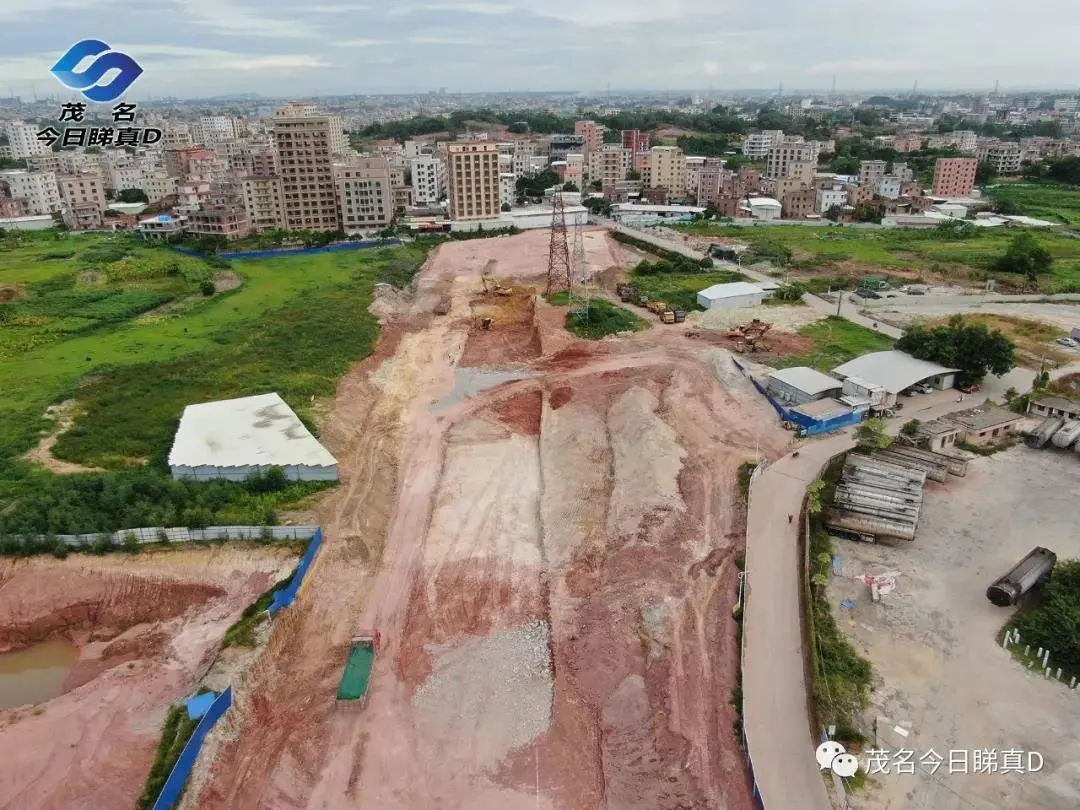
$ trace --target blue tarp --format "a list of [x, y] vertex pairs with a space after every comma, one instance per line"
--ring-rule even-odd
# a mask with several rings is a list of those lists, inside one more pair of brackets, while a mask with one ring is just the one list
[[207, 692], [186, 700], [186, 707], [188, 718], [193, 720], [200, 718], [206, 714], [216, 699], [217, 695], [212, 692]]
[[170, 810], [179, 800], [186, 782], [195, 763], [205, 737], [217, 721], [231, 705], [232, 695], [231, 687], [227, 687], [211, 704], [190, 737], [153, 806], [153, 810]]

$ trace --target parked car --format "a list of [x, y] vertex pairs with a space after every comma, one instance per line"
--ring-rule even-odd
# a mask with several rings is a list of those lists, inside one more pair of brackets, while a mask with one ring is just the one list
[[1076, 339], [1069, 337], [1063, 337], [1056, 340], [1059, 345], [1074, 348], [1080, 345]]
[[959, 391], [965, 394], [971, 394], [977, 392], [981, 390], [981, 385], [977, 384], [971, 384], [973, 385], [958, 386]]

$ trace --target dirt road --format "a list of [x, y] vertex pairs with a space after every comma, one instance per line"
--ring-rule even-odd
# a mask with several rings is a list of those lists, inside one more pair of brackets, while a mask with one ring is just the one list
[[[237, 708], [214, 734], [183, 805], [192, 808], [566, 808], [731, 808], [751, 806], [729, 702], [739, 658], [730, 611], [738, 590], [734, 554], [741, 550], [744, 513], [736, 486], [737, 466], [755, 453], [778, 454], [788, 441], [763, 401], [734, 369], [726, 352], [659, 325], [627, 339], [577, 342], [561, 327], [562, 314], [530, 293], [546, 272], [546, 230], [505, 239], [443, 244], [428, 263], [412, 296], [389, 294], [374, 307], [387, 324], [377, 353], [344, 377], [322, 436], [339, 459], [343, 484], [320, 508], [327, 541], [294, 608], [284, 614], [261, 661], [237, 690]], [[334, 697], [350, 634], [359, 626], [379, 627], [383, 640], [366, 707], [362, 713], [335, 711]], [[585, 242], [591, 271], [597, 275], [619, 261], [603, 231], [588, 231]], [[493, 258], [495, 278], [516, 290], [512, 296], [483, 296], [479, 275]], [[492, 331], [479, 329], [480, 317], [494, 318]], [[431, 314], [449, 298], [449, 315]]]

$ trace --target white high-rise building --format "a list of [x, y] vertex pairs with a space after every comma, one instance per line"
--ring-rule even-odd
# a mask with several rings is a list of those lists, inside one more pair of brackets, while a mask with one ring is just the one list
[[446, 194], [446, 168], [444, 162], [436, 156], [430, 155], [422, 155], [412, 159], [410, 163], [414, 193], [414, 205], [419, 206], [436, 205]]
[[61, 210], [61, 200], [56, 175], [52, 172], [28, 172], [15, 170], [0, 172], [0, 183], [7, 185], [12, 198], [25, 200], [30, 215], [45, 215]]
[[37, 138], [38, 127], [31, 124], [26, 124], [20, 121], [16, 121], [7, 125], [5, 131], [9, 140], [12, 159], [21, 160], [36, 155], [43, 155], [51, 152], [51, 147]]
[[784, 139], [784, 134], [782, 130], [767, 130], [747, 135], [742, 148], [743, 154], [752, 160], [761, 160], [765, 158], [773, 147]]

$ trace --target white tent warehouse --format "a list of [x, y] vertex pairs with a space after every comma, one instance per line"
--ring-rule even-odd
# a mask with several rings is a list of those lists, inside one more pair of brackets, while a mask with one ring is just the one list
[[241, 481], [256, 473], [278, 467], [291, 480], [334, 481], [338, 479], [337, 461], [311, 434], [293, 411], [276, 392], [235, 399], [189, 405], [184, 409], [168, 461], [173, 478], [202, 480], [219, 479]]
[[891, 350], [862, 355], [832, 370], [831, 374], [841, 380], [852, 378], [870, 382], [884, 389], [890, 395], [886, 404], [895, 403], [895, 395], [920, 382], [940, 390], [954, 387], [957, 369], [945, 367], [936, 363], [918, 359], [901, 351]]
[[764, 294], [762, 288], [747, 282], [740, 281], [713, 285], [697, 293], [697, 304], [705, 309], [734, 309], [761, 305]]

